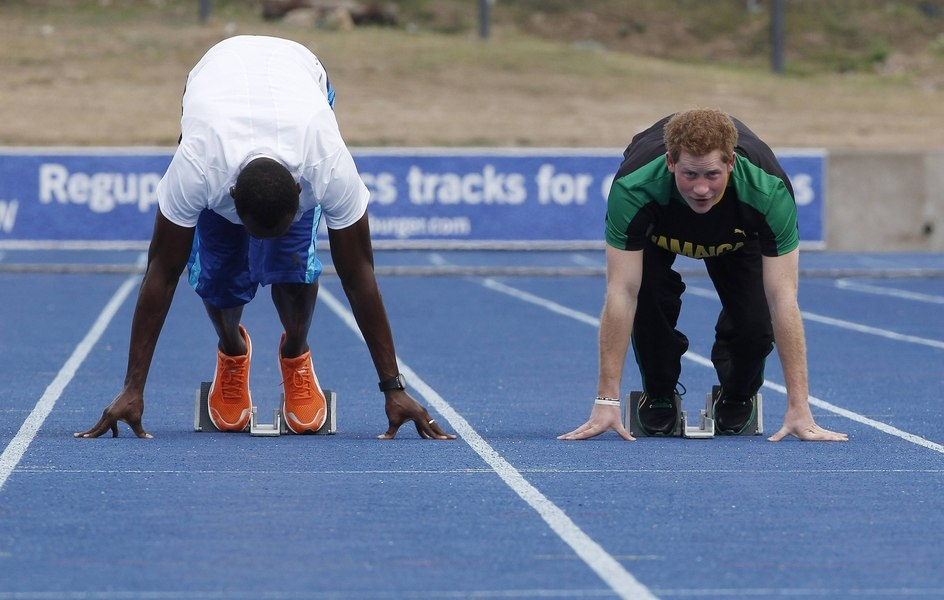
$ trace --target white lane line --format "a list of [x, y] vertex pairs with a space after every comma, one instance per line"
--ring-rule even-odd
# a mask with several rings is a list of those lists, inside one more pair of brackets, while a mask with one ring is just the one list
[[[939, 453], [944, 454], [944, 445], [939, 444], [827, 402], [810, 395], [809, 404], [854, 421], [874, 428], [888, 434]], [[554, 302], [506, 285], [490, 279], [485, 279], [480, 282], [485, 287], [534, 304], [552, 312], [566, 316], [572, 316], [582, 322], [599, 326], [599, 319], [578, 311], [564, 307]], [[694, 352], [688, 351], [683, 356], [696, 363], [709, 368], [714, 368], [711, 360]], [[783, 385], [770, 381], [765, 381], [764, 386], [786, 395], [786, 389]], [[700, 290], [701, 295], [707, 295], [708, 290]]]
[[[600, 260], [588, 257], [582, 254], [571, 254], [570, 260], [577, 265], [585, 267], [604, 268], [605, 266], [605, 261]], [[603, 253], [600, 253], [599, 257], [603, 257]]]
[[[301, 596], [298, 592], [280, 591], [271, 589], [263, 591], [254, 590], [246, 591], [235, 590], [209, 591], [186, 590], [181, 592], [162, 589], [151, 590], [78, 592], [63, 591], [49, 592], [0, 592], [0, 600], [260, 600], [296, 600], [301, 597], [307, 600], [336, 600], [341, 596], [335, 591], [308, 590]], [[360, 592], [346, 590], [343, 597], [347, 600], [465, 600], [469, 598], [518, 600], [525, 599], [552, 599], [573, 598], [583, 600], [589, 598], [612, 598], [612, 592], [605, 589], [516, 589], [512, 591], [502, 589], [496, 590], [486, 588], [470, 591], [438, 590], [434, 589]], [[637, 559], [655, 560], [648, 557], [631, 557]]]
[[944, 349], [944, 341], [903, 334], [888, 330], [869, 326], [834, 318], [801, 311], [802, 317], [806, 320], [817, 322], [849, 330], [897, 341], [926, 346], [939, 349]]
[[45, 420], [54, 408], [57, 401], [105, 330], [125, 299], [138, 285], [141, 276], [136, 274], [125, 280], [106, 305], [84, 338], [76, 347], [70, 357], [62, 367], [55, 378], [48, 386], [16, 434], [11, 440], [0, 457], [0, 491], [34, 439]]
[[504, 284], [490, 278], [487, 278], [480, 281], [483, 286], [530, 303], [540, 306], [550, 311], [573, 319], [598, 328], [600, 324], [599, 318], [588, 315], [579, 311], [574, 310], [546, 299]]
[[898, 298], [934, 304], [944, 304], [944, 296], [920, 293], [896, 288], [890, 288], [861, 283], [850, 279], [839, 279], [834, 283], [837, 288], [846, 290]]
[[[518, 470], [524, 473], [557, 474], [671, 474], [681, 473], [690, 474], [744, 474], [751, 473], [774, 474], [854, 474], [867, 473], [890, 474], [933, 474], [944, 473], [944, 468], [894, 469], [845, 469], [831, 468], [809, 469], [788, 469], [754, 468], [736, 469], [700, 468], [696, 469], [674, 468], [607, 468], [603, 469], [538, 467]], [[224, 470], [200, 469], [84, 469], [37, 466], [20, 466], [16, 473], [36, 475], [93, 474], [172, 475], [212, 475], [233, 476], [258, 475], [259, 471], [255, 469], [230, 469]], [[402, 475], [406, 476], [425, 475], [494, 475], [493, 468], [434, 469], [334, 469], [278, 470], [267, 468], [266, 473], [282, 475], [356, 475]]]
[[[944, 341], [899, 333], [889, 330], [874, 327], [805, 311], [801, 311], [801, 315], [805, 320], [812, 321], [844, 329], [897, 341], [926, 346], [938, 349], [944, 349]], [[695, 287], [688, 287], [685, 293], [691, 293], [696, 296], [717, 299], [717, 294], [712, 290]]]
[[[701, 587], [697, 588], [665, 588], [661, 591], [667, 596], [679, 597], [748, 598], [785, 597], [808, 598], [859, 597], [900, 598], [907, 597], [940, 598], [944, 592], [943, 587], [854, 588], [720, 588]], [[173, 591], [153, 590], [81, 592], [60, 591], [56, 592], [0, 592], [0, 600], [256, 600], [261, 597], [270, 600], [294, 600], [299, 597], [296, 592], [266, 591]], [[510, 590], [485, 588], [471, 592], [433, 589], [359, 592], [345, 593], [346, 600], [464, 600], [471, 597], [485, 599], [564, 599], [611, 598], [613, 593], [604, 589], [566, 589], [531, 588]], [[335, 591], [309, 590], [304, 597], [310, 600], [334, 600], [339, 597]], [[657, 555], [626, 555], [624, 560], [643, 561], [663, 561], [666, 557]], [[534, 558], [546, 560], [568, 560], [570, 556], [550, 555], [539, 555]]]
[[[520, 472], [506, 460], [478, 434], [474, 428], [444, 399], [421, 379], [418, 374], [401, 361], [398, 365], [415, 391], [446, 419], [454, 430], [495, 472], [501, 479], [533, 509], [537, 512], [550, 527], [621, 599], [656, 599], [654, 595], [628, 572], [620, 563], [584, 532], [558, 507], [522, 476]], [[318, 296], [352, 331], [361, 336], [352, 314], [328, 290], [322, 289]]]

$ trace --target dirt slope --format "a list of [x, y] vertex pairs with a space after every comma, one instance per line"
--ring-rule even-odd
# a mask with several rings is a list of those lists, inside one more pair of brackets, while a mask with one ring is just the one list
[[636, 132], [664, 114], [692, 106], [716, 106], [741, 117], [774, 146], [908, 150], [944, 148], [944, 92], [933, 80], [871, 74], [775, 75], [763, 68], [688, 65], [572, 41], [554, 42], [521, 34], [519, 29], [498, 25], [487, 42], [477, 38], [474, 32], [448, 36], [419, 30], [368, 28], [337, 32], [261, 20], [255, 12], [216, 13], [205, 26], [181, 9], [160, 11], [161, 1], [145, 17], [112, 7], [109, 0], [79, 11], [73, 2], [58, 0], [40, 10], [15, 0], [0, 8], [0, 73], [0, 145], [173, 145], [177, 138], [180, 94], [188, 70], [212, 44], [228, 36], [247, 33], [277, 35], [305, 43], [325, 61], [338, 93], [337, 113], [348, 143], [359, 146], [467, 146], [622, 147]]

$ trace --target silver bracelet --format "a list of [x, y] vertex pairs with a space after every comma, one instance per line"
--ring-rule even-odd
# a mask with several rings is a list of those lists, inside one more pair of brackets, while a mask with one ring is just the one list
[[597, 396], [594, 401], [595, 404], [608, 406], [619, 407], [620, 403], [619, 399], [602, 396]]

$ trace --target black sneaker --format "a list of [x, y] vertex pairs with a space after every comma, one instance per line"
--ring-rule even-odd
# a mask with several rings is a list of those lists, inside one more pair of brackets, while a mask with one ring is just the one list
[[713, 403], [713, 415], [716, 429], [719, 433], [739, 435], [754, 421], [756, 413], [756, 394], [746, 398], [735, 398], [727, 394], [723, 388], [717, 387]]
[[677, 425], [680, 401], [678, 394], [673, 394], [667, 397], [657, 398], [651, 396], [644, 391], [640, 397], [637, 407], [637, 421], [649, 436], [666, 435], [672, 435]]

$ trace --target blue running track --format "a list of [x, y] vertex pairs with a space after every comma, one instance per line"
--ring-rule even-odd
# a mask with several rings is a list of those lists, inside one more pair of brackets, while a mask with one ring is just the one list
[[[0, 260], [0, 450], [0, 599], [46, 599], [741, 598], [861, 598], [944, 597], [944, 416], [944, 256], [933, 254], [852, 255], [805, 252], [800, 297], [808, 339], [812, 405], [818, 424], [850, 434], [849, 443], [766, 442], [766, 435], [698, 440], [648, 438], [624, 443], [612, 432], [585, 443], [554, 440], [586, 420], [596, 388], [598, 318], [603, 300], [602, 252], [379, 252], [378, 269], [404, 372], [414, 394], [458, 441], [425, 442], [407, 425], [393, 442], [374, 439], [387, 427], [374, 372], [335, 275], [324, 276], [311, 341], [321, 384], [339, 394], [337, 435], [262, 437], [193, 431], [194, 394], [201, 381], [213, 377], [216, 338], [197, 298], [182, 280], [151, 369], [144, 424], [154, 440], [138, 440], [124, 424], [118, 439], [76, 440], [71, 434], [91, 426], [122, 384], [140, 258], [137, 252], [67, 256], [72, 269], [58, 269], [62, 254], [6, 252]], [[718, 302], [698, 262], [683, 266], [688, 284], [680, 326], [692, 342], [683, 366], [684, 408], [695, 414], [715, 379], [708, 358]], [[277, 405], [280, 389], [276, 356], [281, 330], [265, 289], [246, 310], [245, 323], [255, 344], [251, 388], [262, 415]], [[786, 402], [778, 360], [771, 356], [764, 390], [765, 430], [772, 434], [781, 423]], [[622, 393], [639, 386], [635, 365], [630, 362]]]

